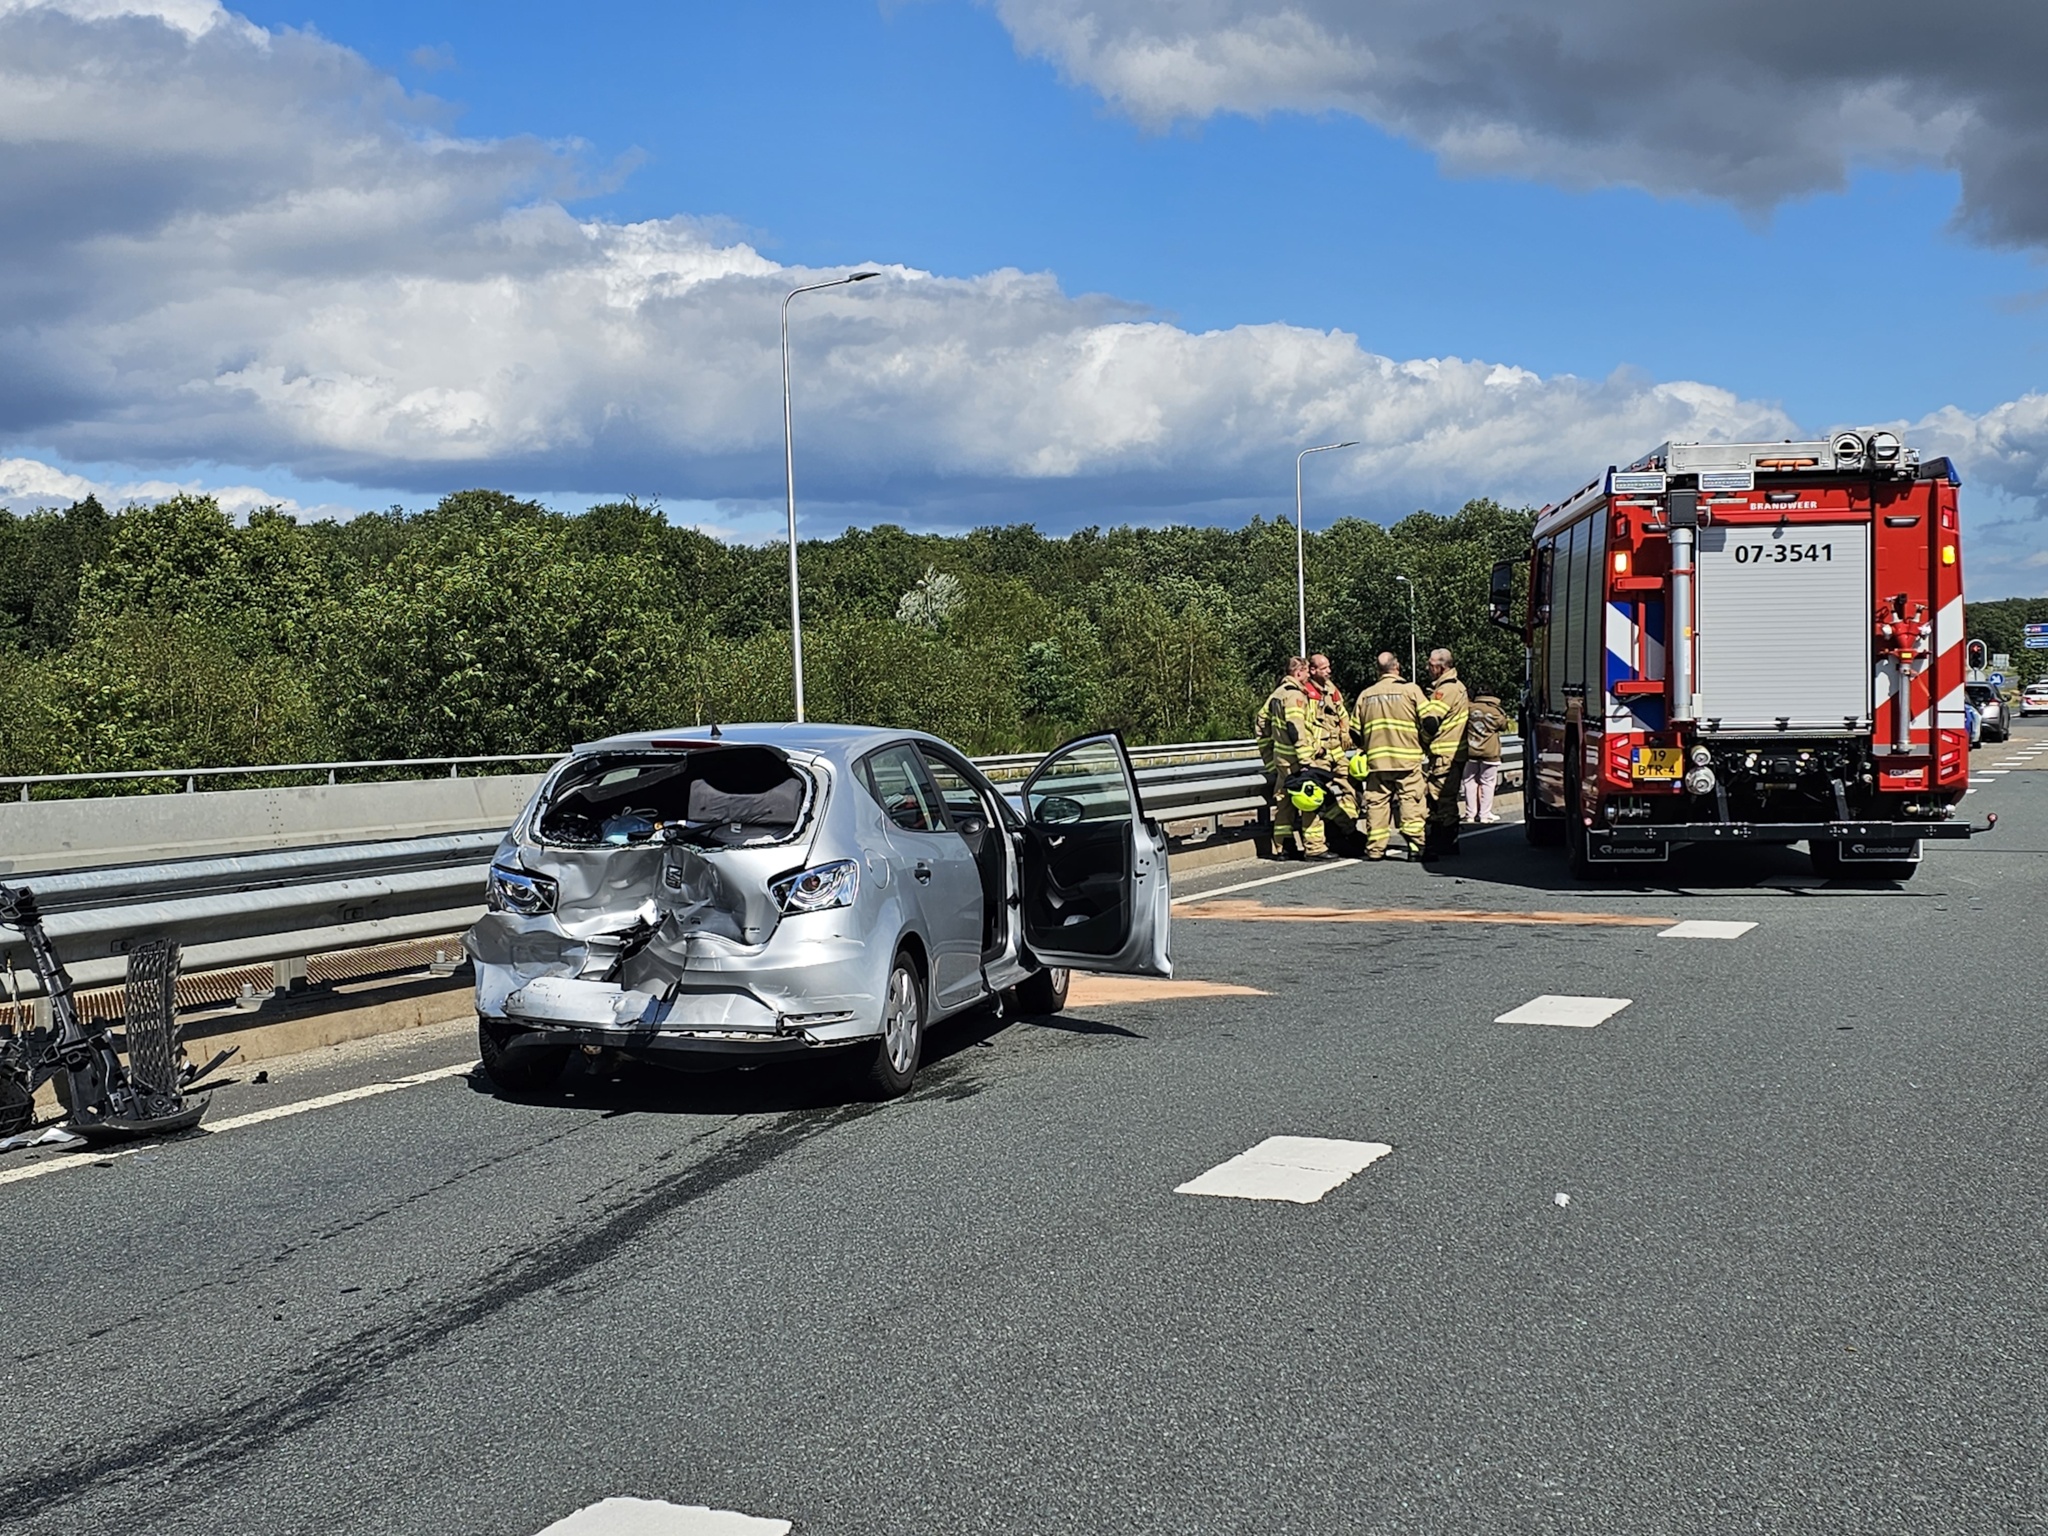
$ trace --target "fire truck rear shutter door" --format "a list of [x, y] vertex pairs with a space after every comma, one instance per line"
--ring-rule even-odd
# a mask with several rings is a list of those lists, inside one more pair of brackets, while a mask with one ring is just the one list
[[1873, 607], [1868, 524], [1841, 524], [1770, 527], [1702, 527], [1697, 546], [1697, 655], [1701, 726], [1724, 734], [1844, 732], [1846, 719], [1866, 728], [1871, 715]]

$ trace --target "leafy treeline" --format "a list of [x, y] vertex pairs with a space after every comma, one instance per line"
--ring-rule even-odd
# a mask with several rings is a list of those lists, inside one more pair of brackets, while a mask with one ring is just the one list
[[2048, 676], [2048, 650], [2024, 650], [2023, 625], [2030, 623], [2048, 623], [2048, 598], [2014, 598], [1966, 605], [1966, 625], [1970, 638], [1984, 639], [1991, 654], [2010, 653], [2014, 669], [2007, 673], [2008, 683], [2016, 687]]
[[[0, 772], [32, 773], [552, 750], [618, 730], [790, 716], [785, 550], [726, 544], [627, 501], [569, 517], [492, 491], [466, 491], [427, 511], [308, 522], [261, 510], [239, 527], [210, 500], [187, 497], [110, 514], [95, 501], [20, 517], [0, 513]], [[1115, 725], [1137, 743], [1239, 737], [1295, 639], [1294, 529], [1286, 521], [1238, 528], [1090, 529], [1059, 539], [1019, 525], [944, 537], [884, 526], [802, 546], [807, 702], [811, 718], [922, 726], [978, 752], [1038, 749], [1085, 730]], [[1484, 619], [1489, 564], [1524, 547], [1530, 515], [1477, 500], [1449, 518], [1419, 512], [1390, 529], [1350, 520], [1308, 537], [1311, 644], [1329, 651], [1347, 688], [1365, 683], [1374, 651], [1409, 652], [1408, 574], [1419, 587], [1419, 645], [1450, 644], [1472, 679], [1510, 689], [1521, 672], [1517, 647]]]

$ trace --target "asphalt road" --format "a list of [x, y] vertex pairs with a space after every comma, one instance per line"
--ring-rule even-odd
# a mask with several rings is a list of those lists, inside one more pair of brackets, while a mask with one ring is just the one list
[[[0, 1252], [9, 1286], [6, 1392], [0, 1394], [0, 1532], [528, 1534], [613, 1494], [778, 1517], [804, 1533], [2018, 1532], [2048, 1527], [2048, 1200], [2039, 914], [2048, 899], [2048, 752], [2039, 721], [1980, 753], [1971, 813], [2000, 812], [1994, 836], [1937, 846], [1909, 885], [1814, 884], [1799, 853], [1713, 851], [1632, 884], [1580, 889], [1511, 825], [1471, 838], [1455, 862], [1327, 869], [1228, 894], [1290, 913], [1394, 908], [1398, 921], [1183, 919], [1174, 936], [1180, 974], [1264, 991], [945, 1026], [913, 1096], [890, 1106], [836, 1105], [819, 1075], [584, 1071], [545, 1103], [503, 1102], [467, 1073], [470, 1039], [449, 1030], [308, 1059], [220, 1095], [213, 1122], [431, 1073], [409, 1085], [100, 1162], [0, 1161]], [[1313, 1204], [1177, 1195], [1174, 1188], [1274, 1134], [1384, 1143], [1393, 1150]], [[1662, 923], [1455, 922], [1459, 911], [1755, 923], [1734, 939], [1660, 938]], [[1494, 1023], [1542, 994], [1628, 1000], [1596, 1029]], [[1269, 866], [1184, 882], [1191, 892], [1292, 871]]]

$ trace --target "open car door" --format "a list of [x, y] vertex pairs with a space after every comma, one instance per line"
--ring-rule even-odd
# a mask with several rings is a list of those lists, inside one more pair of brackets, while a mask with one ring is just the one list
[[1041, 965], [1073, 970], [1167, 977], [1171, 975], [1169, 882], [1166, 838], [1159, 824], [1146, 818], [1129, 756], [1119, 735], [1112, 732], [1071, 741], [1049, 754], [1024, 783], [1021, 794], [1025, 825], [1021, 858], [1022, 928], [1025, 946]]

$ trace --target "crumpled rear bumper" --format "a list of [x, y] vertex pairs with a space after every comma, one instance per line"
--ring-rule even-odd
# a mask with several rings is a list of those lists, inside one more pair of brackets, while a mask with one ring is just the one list
[[594, 978], [590, 943], [573, 939], [544, 919], [510, 919], [491, 932], [496, 913], [472, 930], [468, 945], [475, 967], [477, 1007], [480, 1015], [535, 1034], [535, 1042], [606, 1046], [636, 1054], [777, 1055], [875, 1037], [881, 1032], [883, 977], [873, 976], [869, 947], [843, 934], [806, 932], [804, 922], [784, 923], [767, 943], [749, 948], [715, 936], [691, 938], [686, 950], [648, 968], [625, 971], [639, 986]]

